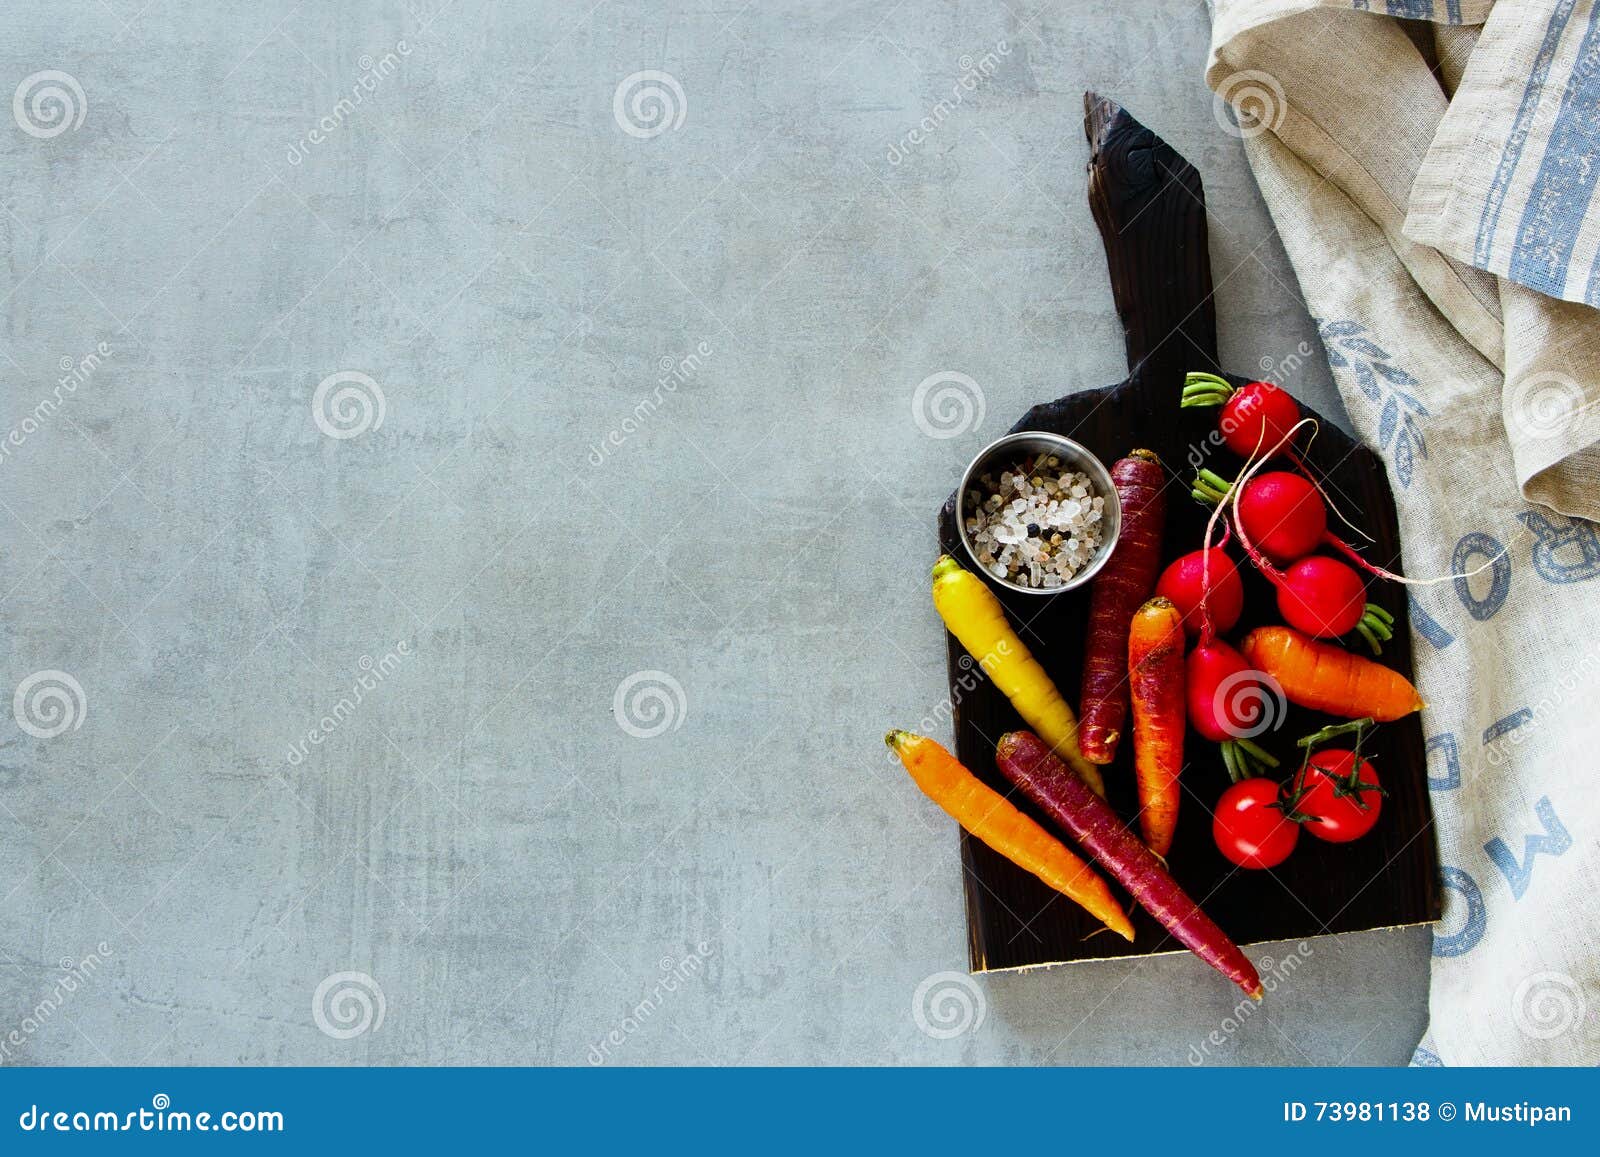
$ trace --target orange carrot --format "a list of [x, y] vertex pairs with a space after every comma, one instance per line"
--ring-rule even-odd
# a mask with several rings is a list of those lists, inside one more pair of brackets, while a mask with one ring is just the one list
[[1316, 641], [1288, 627], [1272, 626], [1253, 629], [1243, 640], [1240, 651], [1251, 665], [1275, 679], [1291, 703], [1349, 718], [1370, 716], [1381, 722], [1393, 721], [1425, 707], [1415, 687], [1401, 674], [1331, 643]]
[[1182, 764], [1186, 717], [1184, 683], [1184, 632], [1181, 614], [1170, 600], [1160, 596], [1144, 603], [1133, 615], [1128, 642], [1128, 673], [1132, 710], [1135, 771], [1140, 805], [1139, 822], [1145, 844], [1158, 856], [1166, 857], [1173, 839], [1181, 794], [1178, 779]]
[[1131, 923], [1104, 881], [1064, 845], [971, 772], [933, 739], [894, 729], [886, 734], [885, 743], [897, 754], [919, 788], [975, 838], [1079, 904], [1113, 931], [1130, 941], [1135, 937]]

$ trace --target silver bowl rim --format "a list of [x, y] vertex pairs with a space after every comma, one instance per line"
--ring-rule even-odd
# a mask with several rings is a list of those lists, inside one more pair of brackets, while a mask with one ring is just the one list
[[[956, 496], [955, 513], [956, 529], [970, 566], [985, 579], [1008, 590], [1027, 595], [1052, 596], [1075, 590], [1092, 580], [1113, 554], [1121, 534], [1121, 505], [1108, 468], [1091, 450], [1071, 438], [1044, 430], [1026, 430], [1007, 434], [991, 442], [976, 454], [963, 472]], [[996, 576], [980, 563], [965, 526], [965, 510], [967, 495], [982, 467], [1007, 447], [1042, 440], [1060, 447], [1067, 457], [1080, 460], [1074, 467], [1088, 475], [1097, 495], [1105, 499], [1102, 522], [1115, 528], [1111, 539], [1103, 540], [1091, 562], [1059, 587], [1047, 588], [1026, 587]]]

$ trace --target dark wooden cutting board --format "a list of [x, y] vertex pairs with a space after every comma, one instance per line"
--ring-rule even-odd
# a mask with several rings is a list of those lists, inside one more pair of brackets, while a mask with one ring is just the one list
[[[1203, 189], [1197, 172], [1167, 144], [1112, 102], [1086, 94], [1086, 128], [1091, 144], [1089, 199], [1105, 243], [1116, 305], [1127, 335], [1130, 376], [1123, 382], [1035, 406], [1012, 429], [1050, 431], [1074, 438], [1109, 464], [1137, 446], [1157, 451], [1169, 471], [1164, 562], [1199, 547], [1207, 516], [1185, 485], [1199, 462], [1232, 477], [1240, 461], [1209, 441], [1217, 411], [1178, 409], [1184, 371], [1218, 369]], [[1303, 835], [1292, 858], [1271, 871], [1239, 871], [1222, 858], [1212, 842], [1210, 810], [1229, 782], [1217, 750], [1192, 731], [1187, 736], [1180, 819], [1169, 863], [1176, 880], [1241, 944], [1437, 921], [1441, 904], [1420, 720], [1415, 716], [1377, 728], [1366, 748], [1389, 795], [1373, 833], [1352, 844], [1334, 845]], [[963, 832], [962, 844], [971, 967], [980, 971], [1182, 950], [1146, 912], [1128, 904], [1137, 939], [1131, 944], [1106, 933], [1081, 909]], [[1305, 459], [1345, 511], [1353, 513], [1375, 541], [1362, 547], [1369, 560], [1398, 571], [1401, 555], [1394, 504], [1381, 460], [1325, 419]], [[993, 585], [1018, 633], [1072, 703], [1077, 703], [1088, 603], [1088, 589], [1048, 598], [1011, 594]], [[956, 755], [988, 784], [1010, 790], [994, 765], [994, 745], [1003, 732], [1024, 726], [1008, 702], [965, 657], [959, 642], [947, 635]], [[1412, 658], [1407, 599], [1397, 585], [1373, 582], [1368, 597], [1395, 616], [1395, 635], [1381, 661], [1411, 676]], [[1296, 739], [1333, 720], [1292, 707], [1281, 728], [1257, 740], [1293, 768]], [[1124, 817], [1136, 814], [1130, 744], [1124, 742], [1105, 775], [1109, 800]], [[1260, 623], [1276, 621], [1271, 586], [1252, 569], [1244, 566], [1247, 612], [1231, 640]], [[956, 535], [951, 497], [937, 517], [942, 548], [971, 567]]]

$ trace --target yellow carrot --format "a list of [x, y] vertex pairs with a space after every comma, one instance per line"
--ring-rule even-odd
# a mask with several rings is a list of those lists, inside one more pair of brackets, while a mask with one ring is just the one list
[[963, 569], [953, 557], [944, 554], [932, 569], [934, 604], [946, 626], [1011, 703], [1033, 731], [1103, 799], [1105, 792], [1100, 770], [1085, 759], [1079, 749], [1077, 721], [1071, 709], [1045, 671], [1007, 621], [1002, 604], [980, 577]]
[[1004, 857], [1073, 900], [1108, 927], [1131, 942], [1135, 938], [1132, 925], [1105, 882], [1063, 844], [970, 771], [934, 740], [896, 729], [884, 737], [921, 790], [957, 821], [963, 829]]

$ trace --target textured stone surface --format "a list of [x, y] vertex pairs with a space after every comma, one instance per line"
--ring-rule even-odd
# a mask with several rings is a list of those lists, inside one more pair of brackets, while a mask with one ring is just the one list
[[[1127, 13], [1084, 3], [481, 4], [54, 5], [28, 0], [7, 10], [0, 88], [57, 69], [81, 88], [82, 124], [24, 111], [0, 123], [3, 426], [15, 432], [0, 463], [0, 653], [7, 692], [40, 670], [74, 677], [73, 728], [44, 739], [7, 720], [0, 742], [0, 1035], [6, 1063], [917, 1062], [1186, 1063], [1202, 1045], [1214, 1063], [1402, 1062], [1424, 1024], [1428, 935], [1419, 930], [1313, 941], [1292, 978], [1234, 1033], [1221, 1030], [1235, 996], [1187, 955], [982, 979], [983, 1022], [950, 1040], [924, 1034], [911, 1014], [919, 982], [965, 963], [955, 833], [885, 757], [879, 735], [935, 711], [945, 691], [939, 627], [924, 595], [936, 505], [971, 452], [1035, 400], [1121, 377], [1121, 345], [1083, 188], [1082, 90], [1112, 94], [1194, 160], [1208, 183], [1222, 353], [1236, 370], [1291, 357], [1281, 375], [1326, 412], [1339, 412], [1314, 334], [1235, 140], [1220, 129], [1200, 76], [1208, 31], [1203, 4], [1164, 0]], [[941, 370], [967, 374], [983, 392], [984, 419], [951, 438], [929, 438], [912, 416], [916, 385]], [[682, 90], [682, 122], [651, 137], [625, 133], [613, 110], [618, 83], [641, 69], [669, 72]], [[356, 437], [331, 438], [313, 418], [318, 383], [341, 370], [384, 415]], [[616, 688], [641, 670], [666, 689], [667, 730], [638, 739], [613, 716]], [[313, 993], [337, 972], [367, 973], [382, 993], [383, 1020], [363, 1031], [359, 1004]], [[690, 374], [657, 397], [663, 366], [694, 356]]]

